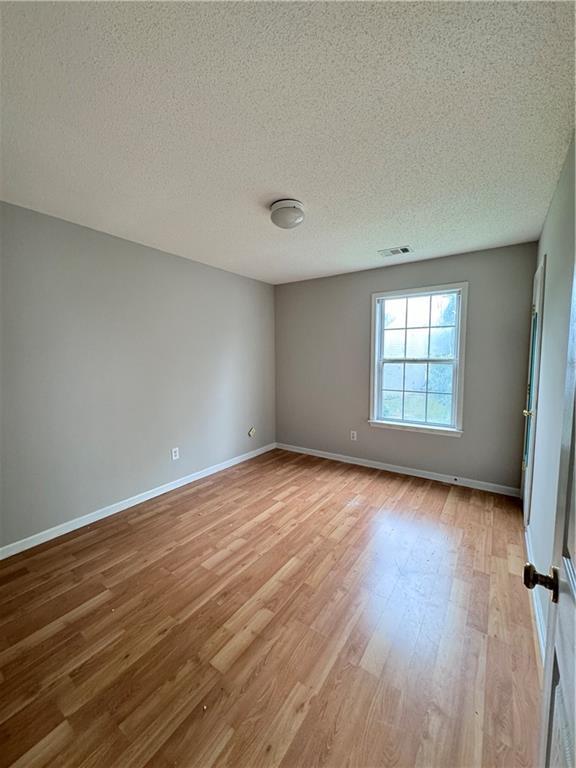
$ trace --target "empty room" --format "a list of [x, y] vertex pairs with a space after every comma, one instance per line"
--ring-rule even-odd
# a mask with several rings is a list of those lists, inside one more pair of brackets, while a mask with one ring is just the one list
[[299, 2], [135, 2], [0, 2], [0, 768], [575, 768], [576, 540], [575, 4], [571, 2]]

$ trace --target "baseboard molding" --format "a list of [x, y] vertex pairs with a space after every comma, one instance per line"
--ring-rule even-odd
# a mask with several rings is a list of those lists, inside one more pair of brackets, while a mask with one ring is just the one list
[[291, 445], [280, 443], [276, 443], [277, 448], [291, 452], [311, 455], [331, 460], [379, 469], [391, 472], [433, 480], [454, 485], [467, 487], [508, 496], [520, 497], [520, 489], [512, 487], [485, 482], [467, 478], [458, 477], [417, 469], [389, 464], [377, 461]]
[[[546, 622], [542, 610], [542, 606], [538, 598], [537, 590], [530, 590], [530, 598], [532, 602], [533, 614], [538, 640], [538, 646], [540, 653], [540, 661], [542, 664], [545, 656], [546, 640]], [[525, 528], [525, 541], [527, 561], [534, 563], [534, 557], [529, 528]]]
[[247, 453], [235, 457], [219, 464], [213, 465], [178, 479], [102, 508], [33, 535], [0, 548], [0, 561], [25, 550], [26, 550], [129, 508], [155, 497], [253, 458], [274, 449], [276, 444], [272, 443]]

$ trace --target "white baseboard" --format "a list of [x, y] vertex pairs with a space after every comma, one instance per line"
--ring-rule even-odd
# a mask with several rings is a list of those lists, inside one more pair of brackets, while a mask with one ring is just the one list
[[160, 495], [253, 458], [274, 449], [276, 444], [272, 443], [267, 445], [191, 474], [89, 513], [0, 548], [0, 560], [7, 558], [20, 552], [107, 517]]
[[[546, 639], [546, 622], [542, 610], [542, 606], [538, 598], [537, 589], [529, 590], [533, 608], [533, 612], [537, 631], [538, 641], [538, 645], [540, 652], [540, 659], [542, 663], [545, 657]], [[527, 561], [534, 563], [534, 557], [529, 528], [525, 528], [525, 538]]]
[[277, 448], [291, 452], [307, 454], [331, 460], [379, 469], [400, 474], [408, 475], [471, 488], [504, 495], [516, 497], [520, 497], [520, 489], [512, 487], [485, 482], [467, 478], [459, 477], [406, 467], [393, 465], [377, 461], [344, 455], [286, 444], [277, 443]]

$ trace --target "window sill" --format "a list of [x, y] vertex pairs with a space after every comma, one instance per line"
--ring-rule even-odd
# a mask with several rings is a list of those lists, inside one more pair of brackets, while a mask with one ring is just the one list
[[369, 419], [369, 424], [374, 427], [394, 429], [439, 435], [454, 437], [461, 437], [464, 432], [460, 429], [445, 427], [400, 423]]

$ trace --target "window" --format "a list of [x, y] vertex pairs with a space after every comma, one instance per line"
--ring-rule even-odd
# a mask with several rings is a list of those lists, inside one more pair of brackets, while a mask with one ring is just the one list
[[462, 428], [462, 400], [465, 324], [467, 283], [378, 294], [373, 294], [372, 337], [372, 382], [370, 423], [377, 426], [397, 427], [460, 435]]

